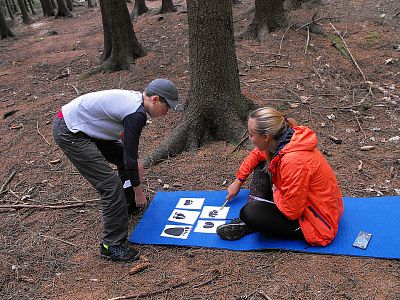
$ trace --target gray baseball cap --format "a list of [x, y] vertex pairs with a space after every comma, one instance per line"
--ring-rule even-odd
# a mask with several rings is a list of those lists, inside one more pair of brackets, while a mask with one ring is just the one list
[[179, 98], [178, 91], [175, 85], [170, 81], [166, 79], [158, 78], [149, 83], [145, 90], [150, 93], [157, 95], [165, 99], [170, 108], [176, 111], [183, 111], [183, 107], [181, 103], [179, 103], [178, 98]]

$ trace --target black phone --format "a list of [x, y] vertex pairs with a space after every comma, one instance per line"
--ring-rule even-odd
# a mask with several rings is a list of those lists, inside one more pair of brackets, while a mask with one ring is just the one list
[[373, 234], [362, 231], [360, 231], [357, 236], [353, 244], [353, 246], [364, 250], [366, 249]]

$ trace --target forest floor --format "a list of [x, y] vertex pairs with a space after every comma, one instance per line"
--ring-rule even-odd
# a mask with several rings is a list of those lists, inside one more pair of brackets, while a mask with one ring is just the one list
[[[137, 247], [151, 262], [147, 269], [134, 275], [127, 275], [134, 264], [121, 264], [103, 260], [99, 256], [99, 236], [101, 229], [101, 218], [96, 192], [76, 171], [57, 147], [51, 137], [51, 121], [61, 106], [80, 94], [103, 89], [120, 88], [142, 91], [148, 82], [157, 77], [168, 77], [176, 83], [185, 102], [189, 87], [187, 14], [184, 0], [179, 2], [178, 12], [160, 16], [152, 14], [162, 1], [148, 1], [147, 5], [154, 11], [138, 18], [133, 26], [139, 41], [147, 48], [147, 56], [137, 60], [130, 71], [97, 74], [89, 77], [81, 76], [98, 64], [103, 44], [102, 22], [99, 8], [76, 7], [72, 19], [55, 19], [36, 16], [32, 25], [23, 25], [19, 20], [10, 25], [16, 37], [0, 41], [0, 159], [0, 185], [15, 171], [7, 190], [0, 195], [0, 205], [39, 205], [38, 208], [0, 209], [0, 299], [104, 299], [138, 293], [149, 299], [268, 299], [259, 290], [272, 299], [400, 299], [399, 261], [356, 257], [308, 254], [285, 251], [239, 251], [143, 245]], [[344, 196], [360, 197], [400, 194], [400, 9], [398, 1], [326, 0], [320, 5], [303, 7], [289, 13], [290, 23], [307, 24], [316, 12], [326, 35], [309, 34], [292, 26], [270, 34], [265, 43], [236, 39], [237, 54], [241, 85], [244, 94], [260, 105], [274, 106], [316, 131], [319, 138], [319, 146], [334, 169]], [[238, 166], [250, 148], [248, 144], [230, 155], [236, 145], [216, 140], [195, 151], [183, 153], [145, 171], [145, 188], [150, 197], [165, 184], [169, 184], [169, 190], [224, 190], [224, 180], [232, 181]], [[180, 114], [172, 112], [166, 116], [152, 121], [142, 133], [140, 152], [143, 157], [158, 145], [179, 120]], [[254, 1], [246, 0], [234, 7], [234, 25], [236, 34], [251, 21], [252, 15], [247, 12]], [[330, 22], [340, 31], [360, 70], [351, 59], [339, 50], [346, 52]], [[40, 209], [40, 205], [62, 205], [72, 204], [86, 200], [83, 207], [60, 209]], [[142, 216], [141, 212], [131, 219], [130, 231]], [[206, 271], [217, 267], [221, 275], [216, 278]], [[204, 273], [203, 277], [185, 284], [185, 280]], [[375, 146], [370, 151], [362, 151], [361, 146]], [[340, 138], [341, 144], [335, 143], [329, 136]], [[150, 294], [159, 290], [165, 291], [158, 294]]]

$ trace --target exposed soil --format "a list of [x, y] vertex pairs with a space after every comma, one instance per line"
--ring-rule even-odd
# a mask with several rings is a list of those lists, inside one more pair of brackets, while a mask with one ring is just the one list
[[[97, 252], [102, 220], [97, 199], [79, 208], [57, 209], [26, 208], [15, 210], [2, 209], [0, 213], [0, 299], [103, 299], [132, 294], [147, 294], [147, 299], [268, 299], [262, 293], [273, 299], [400, 299], [399, 261], [341, 256], [319, 255], [280, 251], [237, 252], [211, 249], [152, 246], [137, 246], [152, 264], [136, 275], [127, 275], [134, 264], [120, 264], [102, 260]], [[258, 104], [275, 106], [317, 132], [322, 149], [335, 171], [344, 195], [362, 197], [400, 194], [400, 189], [400, 59], [400, 8], [397, 0], [378, 1], [332, 0], [317, 6], [307, 6], [289, 13], [290, 23], [307, 24], [317, 11], [317, 17], [336, 17], [319, 21], [327, 36], [311, 34], [306, 53], [307, 30], [285, 29], [270, 34], [265, 44], [242, 40], [236, 41], [242, 92]], [[148, 82], [157, 77], [168, 77], [176, 83], [185, 101], [189, 87], [187, 17], [185, 2], [180, 1], [178, 12], [159, 16], [149, 13], [133, 23], [138, 40], [147, 48], [148, 55], [136, 61], [131, 70], [83, 77], [86, 72], [98, 64], [103, 41], [100, 8], [75, 7], [73, 19], [34, 18], [35, 24], [23, 25], [19, 20], [10, 26], [17, 37], [0, 41], [0, 89], [1, 125], [0, 129], [1, 185], [15, 171], [7, 192], [0, 196], [0, 205], [65, 205], [98, 198], [96, 192], [77, 172], [54, 144], [51, 135], [51, 119], [60, 107], [81, 93], [104, 89], [118, 88], [142, 90]], [[152, 197], [155, 191], [162, 189], [158, 179], [170, 186], [170, 190], [222, 190], [225, 179], [232, 180], [237, 168], [249, 149], [248, 144], [229, 156], [235, 146], [221, 140], [204, 145], [199, 151], [184, 153], [145, 171], [147, 193]], [[143, 157], [157, 146], [179, 120], [179, 113], [170, 114], [148, 125], [142, 135], [140, 152]], [[252, 15], [245, 13], [254, 2], [246, 0], [234, 7], [235, 32], [239, 32], [251, 21]], [[342, 33], [350, 51], [369, 84], [352, 61], [332, 45], [332, 38], [340, 42], [329, 21]], [[130, 222], [131, 230], [142, 216], [141, 211]], [[146, 4], [152, 8], [159, 8], [162, 1], [151, 1]], [[361, 146], [375, 146], [371, 151], [361, 151]], [[343, 142], [336, 144], [329, 136], [335, 136]], [[218, 269], [221, 275], [215, 278], [212, 269]], [[203, 273], [204, 275], [189, 282], [185, 281]], [[157, 290], [165, 291], [151, 296]]]

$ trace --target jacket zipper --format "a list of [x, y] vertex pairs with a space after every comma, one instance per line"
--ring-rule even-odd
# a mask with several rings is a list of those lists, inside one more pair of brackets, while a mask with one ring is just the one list
[[312, 211], [315, 216], [316, 217], [322, 221], [329, 229], [330, 231], [331, 229], [331, 228], [329, 224], [310, 206], [307, 207]]

